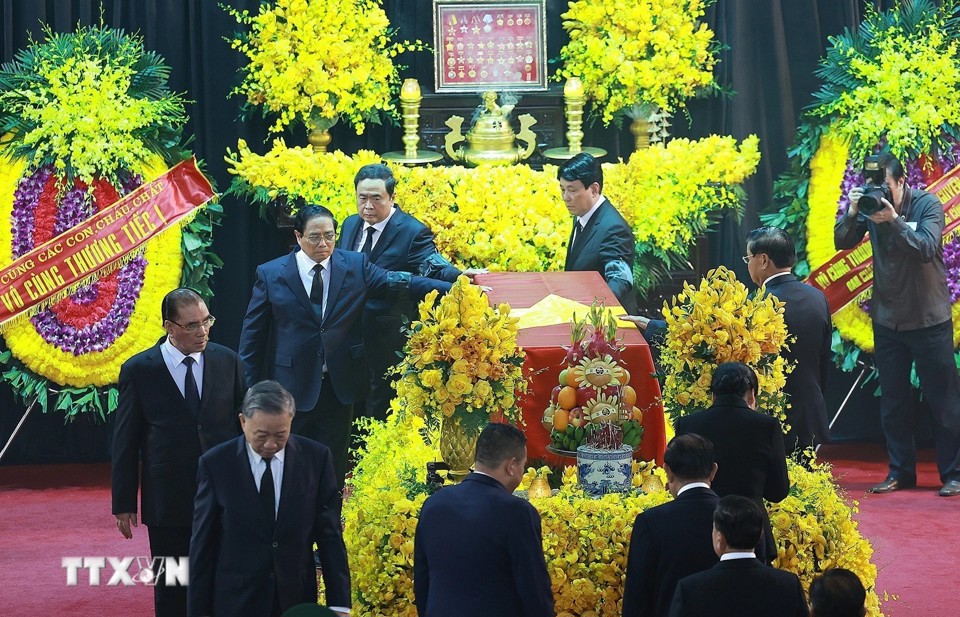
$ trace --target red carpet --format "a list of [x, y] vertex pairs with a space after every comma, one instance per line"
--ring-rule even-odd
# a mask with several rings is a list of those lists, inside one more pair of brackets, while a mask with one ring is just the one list
[[[24, 617], [38, 615], [152, 616], [152, 589], [141, 585], [107, 587], [111, 566], [104, 569], [100, 586], [89, 586], [87, 571], [80, 570], [78, 586], [68, 587], [61, 557], [148, 556], [146, 528], [138, 526], [131, 541], [122, 540], [110, 514], [109, 467], [105, 464], [89, 465], [25, 466], [0, 467], [0, 578], [3, 598], [0, 612], [5, 617]], [[824, 447], [820, 457], [833, 463], [839, 481], [853, 499], [860, 501], [860, 531], [872, 541], [879, 573], [878, 586], [882, 600], [884, 592], [892, 596], [881, 604], [887, 617], [945, 617], [959, 614], [953, 595], [960, 581], [957, 565], [960, 529], [960, 498], [940, 498], [936, 493], [940, 486], [930, 451], [922, 452], [918, 488], [887, 495], [867, 495], [866, 490], [886, 476], [885, 453], [880, 445], [854, 445]]]
[[[944, 498], [936, 494], [941, 485], [934, 461], [932, 449], [919, 452], [918, 487], [885, 495], [874, 495], [866, 492], [871, 486], [884, 480], [887, 470], [885, 449], [879, 444], [846, 444], [822, 447], [819, 458], [832, 462], [837, 480], [851, 498], [860, 502], [859, 525], [861, 533], [871, 541], [875, 551], [873, 561], [878, 567], [877, 586], [884, 614], [888, 617], [946, 617], [960, 614], [954, 594], [960, 582], [960, 570], [957, 566], [960, 537], [960, 497]], [[885, 602], [884, 592], [891, 596]]]

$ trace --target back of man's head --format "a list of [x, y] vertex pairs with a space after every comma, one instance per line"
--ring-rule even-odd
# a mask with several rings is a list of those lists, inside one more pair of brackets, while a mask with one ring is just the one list
[[752, 500], [738, 495], [727, 495], [720, 500], [714, 512], [713, 521], [715, 530], [723, 536], [726, 546], [725, 552], [740, 551], [753, 551], [760, 540], [763, 529], [763, 520], [764, 514], [759, 505]]
[[478, 468], [482, 467], [488, 470], [494, 470], [500, 467], [505, 462], [515, 458], [521, 462], [526, 456], [526, 437], [522, 431], [512, 425], [500, 423], [489, 423], [481, 432], [477, 441], [475, 457], [475, 461]]
[[727, 362], [718, 365], [712, 376], [710, 390], [713, 395], [718, 396], [729, 394], [735, 395], [742, 398], [751, 392], [756, 395], [758, 391], [758, 379], [754, 370], [746, 364], [738, 362]]
[[674, 437], [668, 444], [664, 454], [664, 465], [669, 468], [670, 473], [681, 487], [692, 482], [710, 482], [715, 464], [715, 453], [713, 445], [709, 440], [697, 434], [691, 433]]
[[865, 590], [857, 575], [847, 569], [835, 568], [825, 572], [812, 581], [809, 591], [812, 617], [863, 617], [866, 611], [865, 606], [866, 595]]

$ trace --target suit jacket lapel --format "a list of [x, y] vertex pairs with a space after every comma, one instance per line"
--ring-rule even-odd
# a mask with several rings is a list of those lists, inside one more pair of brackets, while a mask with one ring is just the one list
[[298, 462], [299, 446], [294, 435], [290, 435], [284, 450], [283, 473], [281, 483], [280, 500], [277, 515], [277, 525], [282, 520], [290, 516], [289, 512], [292, 508], [296, 509], [298, 496], [296, 485], [298, 474], [297, 466]]
[[321, 320], [317, 317], [313, 304], [308, 297], [305, 289], [297, 266], [296, 256], [294, 252], [289, 254], [287, 261], [284, 265], [280, 278], [284, 281], [294, 295], [303, 307], [314, 319], [319, 324]]
[[602, 218], [607, 208], [608, 202], [605, 197], [604, 200], [590, 218], [587, 223], [582, 232], [574, 238], [577, 222], [574, 216], [573, 229], [566, 260], [565, 269], [571, 267], [572, 260], [582, 252], [584, 247], [591, 241]]
[[358, 238], [363, 222], [361, 218], [357, 217], [349, 217], [345, 222], [340, 237], [339, 248], [354, 251], [357, 244]]
[[371, 262], [375, 263], [386, 247], [388, 247], [398, 234], [400, 229], [404, 223], [401, 217], [402, 211], [397, 207], [393, 215], [387, 222], [371, 253], [370, 258]]
[[161, 346], [165, 339], [165, 336], [158, 341], [156, 345], [148, 350], [148, 358], [151, 368], [156, 374], [156, 385], [161, 391], [163, 395], [176, 402], [180, 408], [186, 409], [185, 400], [173, 376], [168, 368], [161, 351]]
[[326, 323], [335, 309], [340, 292], [342, 288], [346, 270], [346, 260], [338, 250], [334, 250], [330, 261], [331, 267], [330, 275], [328, 278], [327, 304], [322, 323]]
[[210, 390], [207, 386], [212, 383], [216, 378], [211, 376], [220, 374], [213, 365], [216, 363], [217, 354], [208, 347], [202, 353], [203, 363], [200, 408], [200, 416], [204, 415], [203, 413], [211, 397]]

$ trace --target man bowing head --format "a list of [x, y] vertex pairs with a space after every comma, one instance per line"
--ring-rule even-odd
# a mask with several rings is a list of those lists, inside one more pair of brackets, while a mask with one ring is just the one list
[[322, 567], [327, 601], [335, 611], [348, 615], [350, 603], [350, 578], [339, 516], [340, 497], [329, 449], [322, 444], [290, 433], [295, 411], [294, 398], [274, 380], [256, 383], [245, 396], [241, 418], [243, 435], [214, 448], [200, 459], [190, 559], [189, 612], [191, 616], [221, 615], [276, 616], [298, 603], [317, 603], [317, 581], [313, 548], [315, 542]]

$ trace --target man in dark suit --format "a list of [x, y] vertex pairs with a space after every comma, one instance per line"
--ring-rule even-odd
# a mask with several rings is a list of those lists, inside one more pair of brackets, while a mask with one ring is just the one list
[[[147, 527], [152, 556], [186, 557], [189, 553], [198, 460], [202, 452], [239, 434], [236, 415], [241, 405], [245, 386], [240, 362], [236, 352], [208, 341], [209, 331], [214, 321], [201, 297], [191, 289], [177, 289], [164, 296], [161, 310], [166, 336], [153, 347], [131, 357], [121, 367], [112, 456], [112, 508], [119, 531], [127, 539], [132, 538], [132, 528], [137, 526], [137, 491], [142, 482], [140, 519]], [[155, 609], [158, 616], [182, 616], [186, 614], [186, 587], [166, 587], [162, 582], [154, 587]]]
[[318, 594], [313, 543], [322, 566], [327, 604], [336, 612], [347, 616], [351, 602], [350, 578], [339, 513], [340, 498], [329, 449], [320, 443], [290, 434], [295, 411], [294, 398], [275, 381], [263, 381], [250, 388], [244, 400], [240, 420], [244, 434], [203, 454], [199, 463], [189, 573], [189, 614], [193, 617], [216, 615], [243, 615], [249, 617], [276, 617], [292, 606], [303, 603], [316, 603]]
[[713, 543], [720, 562], [708, 570], [686, 577], [678, 583], [669, 613], [671, 617], [807, 617], [808, 609], [802, 586], [796, 574], [766, 567], [758, 561], [753, 550], [762, 534], [764, 511], [754, 501], [741, 496], [732, 495], [721, 498], [714, 515]]
[[442, 489], [426, 500], [421, 511], [415, 537], [414, 578], [415, 601], [419, 617], [554, 617], [554, 601], [542, 547], [540, 515], [530, 503], [512, 495], [522, 479], [526, 462], [526, 438], [520, 430], [510, 425], [493, 423], [484, 428], [477, 440], [474, 471], [457, 486]]
[[717, 470], [713, 446], [709, 441], [695, 434], [677, 436], [667, 445], [664, 455], [664, 468], [668, 479], [667, 488], [676, 499], [638, 514], [633, 527], [627, 564], [622, 617], [666, 617], [678, 581], [686, 576], [709, 569], [718, 562], [712, 544], [712, 518], [719, 498], [709, 487]]
[[563, 199], [568, 210], [575, 218], [566, 256], [565, 271], [597, 271], [602, 275], [624, 310], [631, 314], [637, 314], [638, 308], [635, 291], [633, 287], [633, 268], [636, 250], [635, 241], [631, 228], [610, 202], [602, 194], [603, 180], [601, 164], [588, 153], [580, 153], [564, 162], [558, 169], [558, 177]]
[[[484, 271], [470, 269], [461, 272], [437, 252], [432, 232], [420, 221], [402, 210], [394, 202], [395, 179], [391, 170], [384, 164], [372, 164], [361, 167], [354, 179], [357, 201], [357, 214], [345, 218], [337, 248], [364, 253], [372, 263], [386, 270], [413, 273], [453, 283], [460, 274], [471, 276]], [[384, 421], [391, 400], [395, 394], [391, 379], [386, 377], [386, 372], [399, 362], [399, 353], [407, 340], [402, 331], [405, 317], [409, 322], [417, 319], [416, 304], [411, 298], [392, 298], [382, 296], [368, 298], [363, 316], [363, 339], [370, 376], [370, 387], [363, 409], [358, 407], [356, 412]]]
[[266, 378], [278, 380], [296, 399], [298, 413], [294, 419], [293, 431], [321, 442], [331, 449], [339, 487], [343, 488], [353, 413], [352, 404], [365, 393], [368, 384], [367, 354], [361, 336], [361, 318], [368, 299], [375, 294], [400, 295], [408, 293], [419, 299], [435, 288], [445, 293], [451, 284], [398, 272], [389, 272], [371, 263], [364, 253], [335, 249], [336, 221], [331, 211], [319, 206], [305, 206], [299, 210], [295, 219], [295, 236], [300, 249], [258, 267], [256, 280], [242, 329], [239, 352], [249, 386]]
[[[755, 410], [758, 390], [758, 379], [753, 369], [742, 363], [729, 362], [719, 365], [714, 371], [711, 382], [713, 405], [707, 410], [679, 418], [676, 423], [676, 435], [695, 433], [711, 441], [715, 448], [718, 471], [712, 485], [713, 490], [720, 496], [739, 495], [750, 498], [763, 510], [763, 499], [778, 503], [787, 496], [790, 485], [786, 464], [783, 436], [779, 420]], [[761, 545], [757, 546], [761, 561], [771, 563], [776, 557], [776, 548], [768, 517], [765, 516]]]
[[787, 376], [785, 390], [790, 406], [786, 411], [786, 420], [790, 427], [785, 439], [787, 453], [797, 452], [821, 443], [829, 442], [829, 423], [823, 394], [831, 356], [832, 324], [826, 297], [821, 291], [800, 281], [790, 272], [797, 259], [794, 242], [784, 230], [774, 227], [761, 227], [750, 232], [747, 237], [745, 261], [752, 281], [785, 303], [784, 316], [788, 333], [797, 338], [784, 354], [788, 361], [796, 363], [794, 371]]

